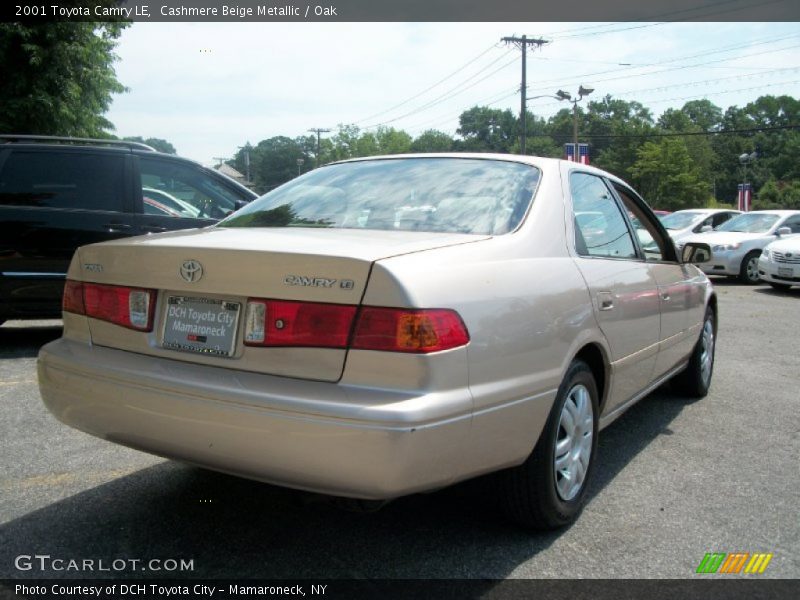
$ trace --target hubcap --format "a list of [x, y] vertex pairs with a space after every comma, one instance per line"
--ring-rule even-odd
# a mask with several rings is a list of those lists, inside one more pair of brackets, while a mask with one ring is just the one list
[[704, 324], [701, 338], [700, 361], [701, 375], [704, 385], [708, 385], [710, 381], [713, 366], [714, 348], [715, 341], [713, 327], [712, 319], [708, 318]]
[[746, 270], [747, 278], [752, 282], [756, 282], [759, 280], [758, 267], [758, 257], [754, 257], [749, 259], [746, 266]]
[[576, 497], [581, 490], [587, 474], [592, 450], [594, 416], [590, 393], [586, 387], [580, 384], [573, 387], [569, 392], [560, 416], [554, 455], [554, 472], [557, 493], [563, 501], [569, 501]]

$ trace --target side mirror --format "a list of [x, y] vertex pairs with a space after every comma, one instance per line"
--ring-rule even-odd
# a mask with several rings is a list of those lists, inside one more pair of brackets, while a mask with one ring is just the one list
[[713, 227], [710, 225], [705, 225], [701, 228], [700, 233], [705, 233], [713, 230]]
[[791, 228], [787, 227], [780, 227], [776, 232], [777, 237], [780, 237], [784, 235], [790, 235], [792, 232]]
[[683, 263], [688, 263], [697, 264], [709, 262], [711, 259], [712, 253], [709, 244], [697, 242], [689, 242], [684, 245], [681, 255], [681, 259]]

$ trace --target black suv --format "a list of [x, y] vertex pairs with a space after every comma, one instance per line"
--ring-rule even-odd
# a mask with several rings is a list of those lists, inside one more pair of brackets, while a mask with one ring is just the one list
[[0, 134], [0, 324], [7, 319], [42, 318], [60, 318], [64, 278], [73, 253], [79, 246], [117, 238], [164, 231], [208, 226], [255, 198], [256, 194], [228, 177], [189, 160], [158, 152], [146, 145], [133, 142]]

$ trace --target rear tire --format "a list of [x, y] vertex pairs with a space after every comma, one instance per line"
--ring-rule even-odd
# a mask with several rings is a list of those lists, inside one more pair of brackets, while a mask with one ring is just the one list
[[712, 307], [707, 307], [700, 336], [695, 346], [686, 369], [676, 376], [673, 380], [676, 391], [690, 397], [701, 398], [706, 396], [710, 387], [713, 371], [716, 340], [716, 330], [715, 315]]
[[750, 285], [757, 285], [760, 281], [760, 277], [758, 271], [758, 262], [761, 251], [750, 251], [744, 258], [741, 264], [739, 275], [738, 277], [741, 282]]
[[594, 465], [597, 446], [599, 407], [597, 387], [591, 371], [586, 363], [576, 359], [570, 366], [560, 387], [548, 420], [532, 453], [523, 464], [501, 473], [500, 485], [505, 512], [513, 520], [527, 527], [538, 529], [555, 529], [572, 523], [582, 510]]
[[771, 286], [776, 290], [781, 291], [785, 291], [789, 290], [791, 286], [788, 284], [779, 283], [773, 282], [769, 282], [770, 287]]

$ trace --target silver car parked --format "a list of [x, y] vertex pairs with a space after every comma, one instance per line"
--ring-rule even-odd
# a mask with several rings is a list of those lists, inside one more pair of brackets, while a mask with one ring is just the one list
[[[499, 490], [510, 515], [527, 526], [550, 528], [569, 524], [581, 510], [595, 462], [598, 431], [662, 383], [673, 378], [679, 390], [694, 397], [706, 395], [712, 378], [717, 320], [716, 298], [707, 278], [693, 263], [708, 259], [708, 245], [688, 244], [679, 258], [665, 230], [639, 196], [620, 179], [586, 165], [534, 157], [466, 154], [381, 157], [331, 164], [291, 181], [210, 228], [128, 239], [83, 247], [73, 257], [64, 298], [64, 336], [40, 350], [39, 385], [47, 407], [64, 423], [110, 441], [236, 475], [339, 496], [385, 500], [501, 470]], [[653, 242], [643, 249], [632, 218]]]

